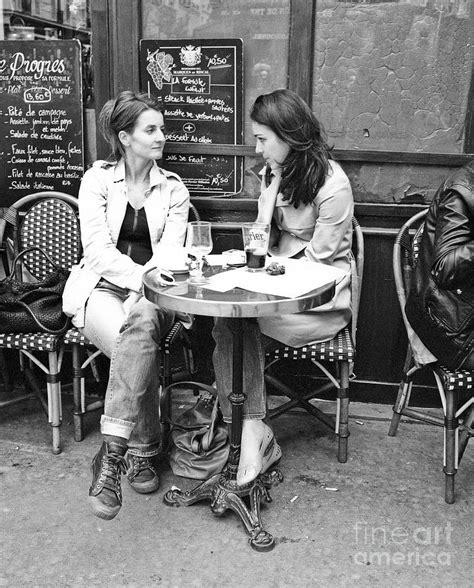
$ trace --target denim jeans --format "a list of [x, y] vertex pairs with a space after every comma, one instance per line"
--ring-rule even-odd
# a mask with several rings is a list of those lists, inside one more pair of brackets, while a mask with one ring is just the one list
[[101, 434], [112, 435], [127, 439], [129, 452], [141, 456], [153, 456], [159, 452], [160, 437], [158, 392], [159, 388], [160, 353], [159, 348], [160, 340], [170, 329], [174, 323], [174, 312], [156, 306], [142, 296], [132, 305], [128, 315], [124, 306], [128, 291], [110, 284], [102, 285], [102, 281], [89, 298], [87, 305], [83, 332], [101, 351], [111, 359], [108, 387], [106, 392], [104, 413], [101, 419]]
[[233, 334], [237, 325], [235, 321], [240, 321], [242, 330], [243, 344], [243, 393], [247, 396], [243, 406], [243, 419], [263, 419], [266, 414], [266, 396], [264, 378], [265, 354], [267, 350], [274, 349], [283, 344], [261, 333], [257, 320], [252, 318], [240, 319], [219, 318], [215, 320], [212, 334], [216, 344], [213, 356], [213, 361], [220, 406], [226, 423], [231, 422], [231, 404], [228, 398], [232, 391], [233, 347]]

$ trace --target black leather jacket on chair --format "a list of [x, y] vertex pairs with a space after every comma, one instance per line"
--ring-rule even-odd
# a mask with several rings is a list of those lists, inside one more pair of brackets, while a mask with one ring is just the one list
[[413, 275], [412, 287], [406, 305], [407, 318], [415, 331], [428, 349], [437, 357], [441, 364], [450, 369], [459, 369], [474, 347], [474, 160], [452, 174], [436, 192], [427, 214], [418, 258]]

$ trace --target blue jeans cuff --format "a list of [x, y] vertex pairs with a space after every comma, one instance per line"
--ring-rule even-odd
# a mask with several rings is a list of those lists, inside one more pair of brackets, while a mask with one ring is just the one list
[[140, 457], [153, 457], [159, 455], [161, 447], [159, 443], [156, 443], [145, 446], [146, 445], [137, 446], [133, 446], [128, 448], [128, 454], [133, 455]]
[[124, 438], [128, 440], [135, 426], [135, 423], [123, 420], [102, 415], [101, 418], [101, 431], [102, 435], [111, 435], [120, 437]]

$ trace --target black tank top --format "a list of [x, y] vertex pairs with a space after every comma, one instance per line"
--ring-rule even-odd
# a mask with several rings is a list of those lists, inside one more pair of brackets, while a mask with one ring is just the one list
[[136, 264], [144, 265], [152, 256], [152, 247], [146, 215], [144, 207], [136, 210], [128, 202], [126, 212], [119, 235], [116, 247], [120, 252], [129, 256]]

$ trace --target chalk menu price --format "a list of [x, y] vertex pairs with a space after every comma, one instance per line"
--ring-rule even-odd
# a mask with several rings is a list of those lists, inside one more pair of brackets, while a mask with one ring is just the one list
[[[141, 40], [140, 45], [141, 90], [161, 97], [164, 103], [164, 113], [167, 142], [193, 145], [230, 144], [242, 144], [243, 133], [242, 124], [242, 109], [243, 93], [242, 64], [243, 44], [241, 39], [231, 39], [195, 40], [186, 39], [182, 40]], [[166, 147], [162, 166], [179, 174], [192, 193], [206, 196], [232, 194], [241, 191], [243, 174], [243, 158], [223, 155], [193, 154], [189, 147], [181, 153], [174, 152], [166, 153]]]
[[56, 41], [0, 41], [0, 118], [2, 125], [0, 132], [0, 152], [2, 164], [0, 171], [0, 206], [8, 206], [27, 194], [42, 191], [60, 191], [76, 196], [84, 169], [83, 146], [81, 59], [80, 41]]

